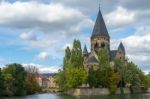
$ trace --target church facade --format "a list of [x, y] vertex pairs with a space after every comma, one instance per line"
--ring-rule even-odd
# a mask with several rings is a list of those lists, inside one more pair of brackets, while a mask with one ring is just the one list
[[99, 10], [95, 24], [93, 30], [91, 37], [91, 49], [89, 53], [85, 44], [85, 47], [84, 45], [83, 54], [84, 60], [83, 65], [84, 63], [84, 68], [88, 71], [90, 67], [93, 67], [94, 70], [97, 70], [99, 68], [99, 64], [100, 62], [98, 58], [98, 52], [99, 50], [104, 48], [108, 50], [109, 56], [110, 64], [113, 60], [118, 59], [125, 61], [125, 49], [121, 41], [120, 43], [117, 50], [111, 50], [110, 47], [110, 37], [105, 24], [102, 14], [100, 10], [99, 8]]

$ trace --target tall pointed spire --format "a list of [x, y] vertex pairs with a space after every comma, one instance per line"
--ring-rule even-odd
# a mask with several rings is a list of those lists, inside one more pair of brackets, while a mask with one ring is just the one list
[[123, 42], [121, 42], [118, 48], [118, 50], [122, 50], [125, 55], [125, 49], [122, 43]]
[[86, 54], [88, 53], [86, 45], [84, 47], [83, 53]]
[[104, 21], [100, 8], [99, 9], [99, 10], [96, 21], [94, 27], [92, 34], [92, 37], [100, 36], [104, 36], [109, 38], [109, 35]]

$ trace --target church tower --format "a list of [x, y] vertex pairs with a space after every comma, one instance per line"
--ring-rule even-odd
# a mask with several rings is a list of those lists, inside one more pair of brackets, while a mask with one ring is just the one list
[[105, 49], [103, 48], [107, 49], [109, 55], [109, 59], [110, 63], [113, 63], [115, 59], [119, 59], [125, 61], [125, 49], [122, 43], [121, 42], [117, 50], [110, 50], [110, 37], [105, 24], [100, 8], [95, 22], [95, 24], [92, 32], [91, 39], [91, 51], [88, 52], [87, 47], [86, 49], [86, 45], [84, 46], [83, 55], [84, 59], [83, 64], [86, 71], [88, 72], [88, 71], [92, 66], [93, 70], [97, 70], [101, 65], [101, 60], [100, 62], [98, 54], [97, 52], [101, 49]]
[[97, 52], [99, 49], [104, 48], [108, 49], [109, 52], [110, 50], [110, 37], [107, 30], [103, 17], [101, 12], [100, 9], [99, 10], [96, 21], [94, 27], [91, 38], [91, 51], [93, 51], [93, 50]]

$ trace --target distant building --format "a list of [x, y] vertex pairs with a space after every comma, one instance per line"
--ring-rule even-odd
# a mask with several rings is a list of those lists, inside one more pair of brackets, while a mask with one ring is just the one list
[[58, 88], [58, 85], [56, 84], [55, 77], [56, 74], [52, 73], [47, 73], [49, 74], [41, 74], [38, 78], [38, 82], [41, 87], [46, 88]]
[[48, 79], [49, 80], [48, 87], [51, 88], [58, 88], [58, 85], [56, 84], [56, 80], [54, 76], [49, 76]]
[[93, 67], [94, 70], [97, 70], [99, 67], [99, 62], [100, 64], [98, 57], [98, 53], [99, 49], [103, 49], [103, 48], [107, 49], [107, 50], [109, 54], [109, 56], [110, 64], [113, 60], [118, 59], [125, 61], [125, 49], [122, 42], [119, 44], [121, 45], [119, 45], [117, 50], [111, 50], [110, 47], [110, 37], [105, 24], [102, 14], [100, 10], [99, 8], [99, 10], [96, 21], [94, 27], [91, 37], [91, 50], [89, 53], [85, 44], [83, 52], [84, 60], [84, 66], [87, 71], [88, 71], [90, 67]]

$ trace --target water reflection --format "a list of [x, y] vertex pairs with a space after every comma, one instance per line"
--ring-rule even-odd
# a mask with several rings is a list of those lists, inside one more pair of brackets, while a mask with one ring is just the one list
[[131, 94], [125, 95], [111, 95], [97, 96], [79, 96], [75, 97], [75, 96], [64, 95], [50, 94], [46, 93], [48, 94], [43, 94], [33, 95], [22, 97], [18, 97], [4, 98], [0, 98], [1, 99], [150, 99], [150, 94], [135, 94], [129, 95]]

